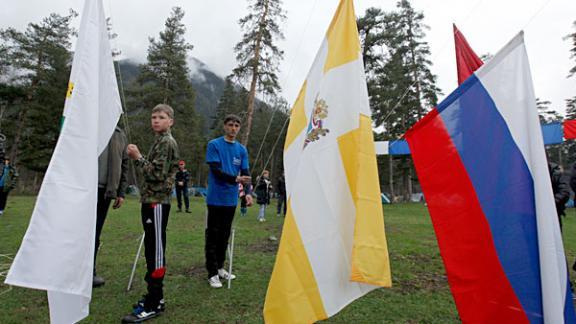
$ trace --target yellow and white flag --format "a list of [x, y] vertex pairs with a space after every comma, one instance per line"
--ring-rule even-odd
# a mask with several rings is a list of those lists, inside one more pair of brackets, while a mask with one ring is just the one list
[[7, 284], [44, 290], [48, 292], [51, 322], [68, 324], [77, 322], [88, 315], [92, 289], [92, 285], [98, 178], [98, 156], [107, 145], [122, 112], [104, 14], [101, 0], [86, 0], [84, 6], [64, 110], [64, 120], [59, 138], [42, 184], [27, 231], [6, 279]]
[[307, 323], [330, 317], [357, 298], [376, 288], [391, 286], [391, 278], [372, 129], [371, 115], [354, 9], [352, 0], [341, 0], [338, 8], [306, 80], [292, 109], [284, 151], [284, 162], [288, 200], [288, 209], [280, 245], [264, 306], [264, 318], [267, 323]]

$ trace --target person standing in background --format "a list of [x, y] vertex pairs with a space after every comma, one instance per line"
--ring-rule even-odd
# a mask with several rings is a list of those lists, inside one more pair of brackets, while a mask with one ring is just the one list
[[190, 172], [185, 168], [186, 164], [184, 160], [180, 160], [178, 164], [179, 166], [178, 170], [175, 177], [176, 185], [176, 193], [178, 208], [178, 212], [182, 212], [182, 196], [183, 196], [185, 207], [185, 213], [191, 213], [189, 208], [189, 204], [188, 186], [190, 178]]
[[14, 189], [17, 183], [18, 173], [14, 167], [10, 163], [10, 159], [5, 158], [2, 164], [0, 164], [0, 216], [3, 215], [7, 202], [7, 198], [10, 191]]
[[277, 216], [285, 216], [286, 214], [287, 207], [286, 200], [286, 196], [285, 179], [284, 172], [282, 172], [281, 176], [278, 178], [276, 190], [278, 194], [277, 201]]
[[105, 284], [105, 280], [96, 274], [96, 260], [100, 244], [100, 238], [103, 226], [112, 200], [114, 200], [113, 208], [116, 209], [121, 207], [124, 201], [127, 184], [128, 162], [129, 160], [126, 149], [128, 144], [124, 132], [117, 126], [107, 146], [98, 158], [98, 185], [97, 214], [94, 259], [93, 282], [93, 287], [98, 287]]
[[269, 170], [264, 170], [258, 180], [255, 188], [255, 192], [257, 196], [257, 202], [260, 207], [258, 217], [258, 221], [263, 222], [265, 221], [265, 212], [266, 208], [270, 203], [271, 182], [269, 179]]

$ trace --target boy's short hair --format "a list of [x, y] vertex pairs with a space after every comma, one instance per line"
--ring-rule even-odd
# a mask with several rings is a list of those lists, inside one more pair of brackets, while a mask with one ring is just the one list
[[153, 108], [151, 112], [152, 114], [158, 112], [163, 112], [167, 114], [169, 118], [174, 119], [174, 111], [172, 107], [166, 104], [158, 104]]
[[224, 122], [222, 123], [226, 124], [230, 121], [236, 122], [241, 125], [242, 124], [241, 121], [240, 117], [234, 114], [229, 114], [224, 118]]

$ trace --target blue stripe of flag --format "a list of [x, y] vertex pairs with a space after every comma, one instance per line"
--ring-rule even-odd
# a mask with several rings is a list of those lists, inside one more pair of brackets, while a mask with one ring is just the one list
[[456, 147], [472, 182], [486, 218], [490, 227], [500, 263], [531, 323], [542, 322], [542, 303], [534, 190], [534, 183], [528, 167], [505, 122], [490, 96], [476, 76], [472, 76], [463, 84], [437, 108]]

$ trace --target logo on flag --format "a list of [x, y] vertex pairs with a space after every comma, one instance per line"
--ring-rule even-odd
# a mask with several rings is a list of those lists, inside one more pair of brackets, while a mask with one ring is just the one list
[[71, 81], [69, 81], [68, 86], [67, 92], [66, 94], [66, 98], [70, 98], [72, 95], [74, 87], [74, 83]]
[[323, 127], [323, 121], [328, 115], [328, 106], [325, 100], [321, 99], [318, 99], [318, 94], [314, 102], [314, 107], [312, 111], [310, 121], [307, 129], [306, 138], [304, 144], [304, 149], [310, 143], [319, 140], [321, 136], [326, 136], [327, 133], [329, 133], [329, 129]]

